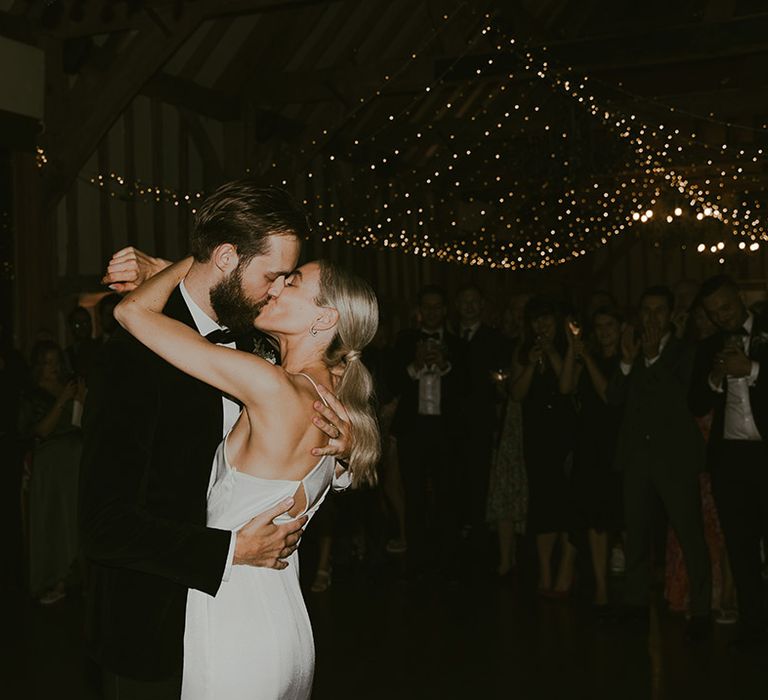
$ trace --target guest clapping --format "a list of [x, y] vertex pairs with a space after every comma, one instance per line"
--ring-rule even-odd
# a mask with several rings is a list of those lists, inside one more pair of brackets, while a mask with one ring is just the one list
[[607, 382], [618, 369], [621, 320], [616, 311], [609, 307], [601, 307], [596, 310], [591, 319], [594, 336], [593, 347], [586, 343], [580, 326], [572, 319], [565, 324], [568, 346], [560, 379], [560, 388], [563, 394], [574, 394], [579, 407], [577, 435], [572, 476], [574, 500], [575, 528], [588, 530], [595, 584], [594, 604], [602, 610], [607, 604], [607, 571], [609, 536], [619, 540], [622, 527], [621, 502], [621, 475], [616, 471], [614, 462], [621, 412], [607, 405]]
[[[549, 596], [565, 596], [572, 586], [574, 551], [567, 534], [571, 526], [571, 507], [570, 490], [565, 464], [572, 447], [574, 417], [569, 399], [560, 392], [559, 381], [563, 366], [564, 340], [561, 315], [554, 303], [541, 297], [531, 299], [525, 307], [525, 337], [512, 370], [511, 396], [522, 403], [524, 455], [529, 487], [529, 530], [535, 535], [539, 560], [539, 589], [541, 594]], [[553, 580], [551, 559], [558, 540], [561, 546], [557, 578]]]
[[687, 634], [691, 639], [699, 639], [708, 635], [710, 620], [711, 582], [710, 563], [704, 538], [699, 491], [698, 473], [703, 466], [704, 443], [700, 431], [688, 409], [687, 398], [692, 368], [693, 347], [675, 337], [671, 323], [673, 296], [666, 287], [651, 287], [644, 292], [640, 302], [641, 327], [626, 326], [622, 334], [622, 359], [619, 371], [614, 373], [608, 388], [608, 402], [625, 408], [617, 448], [618, 465], [624, 469], [624, 506], [627, 531], [626, 550], [627, 559], [625, 597], [628, 617], [647, 621], [648, 594], [650, 587], [650, 540], [653, 491], [658, 493], [680, 541], [691, 582], [691, 617]]

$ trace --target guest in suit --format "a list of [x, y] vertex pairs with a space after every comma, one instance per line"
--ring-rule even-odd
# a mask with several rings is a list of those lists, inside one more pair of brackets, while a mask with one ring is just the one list
[[[405, 516], [409, 566], [417, 574], [423, 563], [452, 570], [458, 536], [457, 465], [457, 434], [459, 430], [459, 405], [466, 387], [462, 348], [458, 339], [445, 326], [447, 310], [444, 292], [436, 286], [426, 286], [420, 292], [418, 298], [419, 328], [402, 330], [395, 342], [390, 385], [399, 399], [392, 426], [392, 432], [397, 438], [399, 462], [405, 497]], [[436, 545], [427, 539], [428, 528], [434, 530]]]
[[[275, 527], [271, 520], [291, 508], [291, 501], [256, 518], [236, 533], [206, 527], [206, 501], [215, 449], [239, 415], [239, 406], [221, 392], [172, 367], [124, 331], [117, 330], [99, 357], [86, 404], [80, 499], [80, 520], [85, 553], [90, 565], [87, 596], [86, 644], [90, 652], [103, 668], [106, 698], [179, 698], [186, 600], [189, 587], [214, 595], [234, 564], [285, 568], [284, 558], [294, 550], [305, 519]], [[266, 301], [269, 287], [296, 267], [301, 238], [307, 233], [305, 215], [284, 191], [258, 187], [249, 180], [224, 184], [199, 207], [192, 237], [192, 252], [199, 263], [170, 297], [164, 312], [222, 345], [253, 349], [252, 320]], [[119, 284], [136, 276], [136, 261], [144, 255], [130, 249], [121, 252], [106, 281]], [[315, 418], [316, 425], [338, 440], [327, 448], [332, 454], [349, 449], [343, 420], [324, 414]]]
[[627, 616], [645, 622], [650, 584], [650, 555], [652, 498], [654, 491], [660, 498], [681, 543], [691, 583], [691, 616], [686, 634], [693, 640], [708, 636], [710, 625], [711, 571], [702, 522], [698, 475], [703, 466], [704, 445], [701, 433], [688, 408], [687, 397], [693, 365], [693, 347], [675, 337], [671, 319], [674, 302], [672, 293], [665, 287], [651, 287], [642, 294], [639, 307], [641, 326], [639, 331], [627, 324], [622, 333], [620, 366], [610, 381], [607, 395], [609, 403], [625, 407], [618, 439], [616, 462], [624, 471], [624, 505], [626, 524], [626, 575], [625, 598]]
[[712, 487], [722, 526], [739, 600], [740, 631], [734, 642], [738, 646], [768, 643], [768, 613], [761, 573], [760, 539], [768, 540], [768, 449], [764, 438], [768, 435], [768, 381], [762, 375], [762, 365], [768, 363], [768, 316], [747, 310], [736, 284], [728, 276], [716, 276], [706, 281], [700, 291], [703, 307], [719, 331], [702, 342], [699, 349], [691, 394], [691, 405], [696, 416], [703, 416], [714, 410], [708, 446], [708, 461], [712, 476]]
[[455, 303], [458, 314], [458, 334], [464, 354], [464, 363], [468, 371], [468, 391], [460, 406], [460, 417], [462, 428], [459, 439], [461, 453], [459, 479], [466, 494], [463, 505], [462, 525], [476, 537], [486, 534], [485, 519], [491, 456], [494, 436], [498, 429], [497, 405], [498, 401], [494, 374], [509, 364], [509, 357], [505, 352], [504, 339], [500, 332], [483, 322], [485, 302], [482, 292], [474, 284], [459, 290]]

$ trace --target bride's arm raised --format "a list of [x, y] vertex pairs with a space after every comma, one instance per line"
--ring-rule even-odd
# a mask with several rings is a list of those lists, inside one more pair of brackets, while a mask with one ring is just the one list
[[280, 387], [284, 374], [279, 368], [252, 354], [213, 344], [184, 323], [165, 316], [162, 312], [172, 292], [189, 271], [193, 261], [190, 257], [176, 263], [150, 278], [118, 304], [114, 313], [116, 320], [144, 345], [168, 362], [186, 373], [250, 405], [262, 402]]

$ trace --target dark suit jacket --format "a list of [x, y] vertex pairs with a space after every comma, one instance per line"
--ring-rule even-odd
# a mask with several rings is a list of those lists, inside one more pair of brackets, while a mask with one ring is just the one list
[[[708, 447], [708, 456], [710, 463], [717, 458], [723, 437], [727, 386], [727, 378], [724, 382], [724, 389], [722, 393], [713, 391], [709, 386], [708, 378], [716, 354], [723, 348], [726, 338], [729, 334], [720, 332], [701, 342], [697, 352], [690, 394], [690, 405], [694, 415], [703, 416], [714, 410], [712, 425]], [[749, 346], [749, 357], [762, 365], [756, 383], [749, 389], [750, 403], [757, 428], [764, 440], [768, 439], [768, 370], [768, 317], [755, 314]]]
[[[417, 344], [421, 338], [421, 331], [414, 329], [405, 329], [399, 334], [394, 345], [389, 375], [391, 389], [399, 398], [392, 429], [393, 433], [400, 434], [411, 431], [416, 427], [414, 421], [418, 418], [418, 403], [419, 381], [411, 378], [407, 371], [408, 365], [414, 360]], [[451, 363], [451, 371], [441, 378], [441, 418], [446, 427], [455, 428], [460, 420], [459, 407], [467, 389], [467, 374], [464, 353], [458, 338], [445, 330], [443, 338], [444, 351], [447, 358]]]
[[460, 340], [465, 356], [465, 361], [468, 373], [469, 390], [465, 403], [465, 413], [468, 418], [483, 422], [492, 430], [498, 393], [491, 376], [492, 372], [509, 365], [511, 353], [508, 348], [508, 344], [498, 330], [481, 323], [470, 341]]
[[[84, 443], [81, 470], [80, 521], [85, 554], [89, 564], [86, 630], [88, 650], [106, 669], [131, 678], [159, 680], [180, 671], [183, 657], [183, 635], [187, 590], [192, 587], [215, 596], [221, 582], [230, 543], [230, 532], [206, 527], [206, 498], [213, 456], [222, 437], [223, 415], [221, 392], [173, 368], [121, 329], [110, 339], [92, 376], [84, 414]], [[195, 324], [178, 288], [170, 297], [164, 313], [194, 328]]]
[[619, 367], [610, 380], [608, 388], [608, 403], [625, 407], [617, 443], [616, 466], [620, 469], [627, 469], [662, 463], [675, 471], [684, 470], [701, 471], [704, 460], [704, 444], [701, 432], [688, 407], [688, 395], [693, 364], [694, 347], [671, 336], [660, 357], [648, 368], [642, 354], [635, 360], [629, 375], [624, 375]]

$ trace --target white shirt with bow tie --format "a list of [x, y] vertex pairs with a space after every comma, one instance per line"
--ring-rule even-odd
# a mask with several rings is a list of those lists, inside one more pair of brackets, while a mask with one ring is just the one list
[[[726, 392], [725, 420], [723, 437], [727, 440], [738, 440], [761, 441], [762, 437], [755, 423], [750, 400], [749, 389], [756, 383], [760, 369], [760, 363], [752, 361], [750, 374], [742, 377], [736, 377], [728, 375], [726, 386], [714, 384], [710, 374], [709, 383], [711, 389], [719, 393]], [[748, 354], [754, 319], [754, 315], [750, 312], [742, 327], [746, 332], [742, 338], [742, 349]]]

